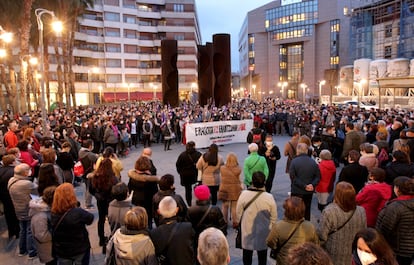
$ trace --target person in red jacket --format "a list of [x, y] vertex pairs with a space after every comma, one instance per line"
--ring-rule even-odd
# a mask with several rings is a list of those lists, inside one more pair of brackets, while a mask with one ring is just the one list
[[319, 164], [319, 168], [321, 176], [320, 180], [318, 184], [315, 189], [318, 201], [318, 208], [321, 212], [325, 208], [328, 203], [328, 199], [333, 190], [334, 183], [336, 176], [336, 168], [335, 164], [332, 159], [332, 155], [330, 151], [324, 148], [320, 153], [320, 158], [321, 160]]
[[11, 120], [8, 124], [8, 129], [7, 133], [5, 133], [3, 140], [7, 151], [11, 148], [17, 147], [18, 142], [18, 138], [16, 134], [16, 133], [18, 130], [18, 124], [16, 120]]
[[375, 227], [378, 214], [385, 204], [391, 197], [392, 193], [392, 187], [384, 182], [386, 176], [386, 172], [382, 169], [377, 167], [373, 167], [369, 173], [368, 181], [361, 191], [357, 194], [356, 199], [357, 204], [365, 209], [366, 213], [368, 227]]

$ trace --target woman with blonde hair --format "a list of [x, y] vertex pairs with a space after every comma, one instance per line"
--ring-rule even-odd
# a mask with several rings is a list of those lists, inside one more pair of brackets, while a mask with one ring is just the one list
[[125, 214], [124, 221], [125, 225], [118, 229], [110, 240], [107, 245], [106, 259], [108, 259], [112, 256], [114, 257], [116, 264], [131, 265], [158, 265], [158, 261], [155, 252], [155, 248], [147, 230], [148, 224], [148, 219], [146, 211], [143, 207], [138, 206], [134, 207]]
[[51, 221], [53, 232], [52, 248], [59, 264], [64, 264], [89, 265], [90, 249], [91, 247], [87, 230], [85, 225], [91, 225], [94, 218], [93, 214], [79, 207], [74, 188], [72, 184], [68, 183], [64, 183], [57, 187], [54, 194], [51, 212]]
[[242, 189], [242, 184], [240, 179], [241, 169], [239, 165], [237, 157], [235, 153], [231, 152], [227, 156], [225, 165], [221, 166], [220, 171], [221, 178], [218, 195], [218, 199], [222, 201], [222, 210], [224, 218], [227, 224], [229, 222], [228, 215], [229, 207], [231, 213], [230, 217], [233, 222], [233, 227], [236, 227], [236, 211], [237, 201]]

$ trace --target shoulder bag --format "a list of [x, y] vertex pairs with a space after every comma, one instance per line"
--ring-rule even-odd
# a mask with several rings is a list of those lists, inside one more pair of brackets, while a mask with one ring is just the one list
[[288, 238], [280, 245], [275, 249], [271, 249], [270, 256], [272, 259], [276, 259], [277, 256], [281, 250], [285, 245], [292, 237], [295, 233], [299, 227], [303, 222], [303, 220], [298, 224], [297, 224], [293, 231], [294, 232], [291, 232]]
[[243, 215], [245, 211], [260, 195], [264, 191], [259, 191], [245, 206], [243, 209], [243, 212], [236, 230], [237, 230], [236, 240], [235, 244], [236, 248], [242, 249], [242, 235], [241, 226]]
[[337, 232], [338, 231], [344, 227], [352, 218], [356, 210], [357, 209], [355, 209], [345, 222], [340, 226], [333, 231], [331, 231], [327, 234], [330, 235]]

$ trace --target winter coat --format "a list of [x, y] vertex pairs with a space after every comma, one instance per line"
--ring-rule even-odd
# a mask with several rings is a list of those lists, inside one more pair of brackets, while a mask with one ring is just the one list
[[[193, 265], [195, 261], [195, 251], [193, 247], [194, 241], [194, 237], [195, 233], [190, 222], [176, 222], [176, 218], [172, 217], [163, 220], [162, 224], [158, 227], [150, 231], [150, 235], [153, 243], [154, 244], [157, 257], [164, 253], [167, 259], [168, 264], [173, 265]], [[177, 226], [176, 230], [169, 243], [169, 245], [167, 241], [171, 234], [173, 229], [176, 225]]]
[[406, 176], [410, 178], [414, 177], [414, 163], [409, 163], [411, 164], [406, 163], [402, 163], [397, 161], [394, 161], [387, 165], [385, 169], [386, 171], [386, 177], [385, 182], [391, 185], [393, 185], [393, 180], [399, 176]]
[[58, 222], [65, 213], [59, 214], [52, 214], [51, 219], [52, 228], [54, 229], [53, 240], [52, 247], [53, 245], [53, 252], [57, 257], [64, 258], [71, 258], [75, 256], [83, 254], [90, 249], [91, 245], [90, 244], [88, 232], [85, 225], [91, 225], [94, 218], [93, 214], [81, 208], [71, 208], [63, 218], [58, 226]]
[[289, 173], [291, 180], [291, 192], [295, 194], [302, 194], [304, 195], [313, 193], [313, 191], [306, 191], [305, 186], [311, 183], [315, 187], [317, 186], [320, 180], [320, 171], [318, 166], [315, 161], [306, 154], [301, 154], [294, 158], [291, 163]]
[[125, 215], [133, 206], [130, 199], [127, 198], [126, 200], [122, 201], [113, 200], [109, 205], [108, 210], [108, 219], [111, 229], [111, 234], [115, 233], [115, 231], [119, 228], [124, 225], [124, 217]]
[[373, 153], [367, 153], [369, 154], [364, 154], [360, 157], [359, 162], [359, 164], [366, 167], [368, 171], [369, 172], [372, 168], [377, 167], [378, 167], [378, 159], [377, 159], [375, 154]]
[[3, 196], [9, 196], [8, 185], [9, 180], [13, 177], [14, 173], [14, 165], [5, 166], [1, 165], [0, 168], [0, 198]]
[[30, 152], [26, 151], [20, 151], [20, 161], [23, 163], [25, 163], [31, 167], [32, 173], [33, 175], [34, 171], [34, 168], [38, 165], [39, 161], [34, 159]]
[[218, 199], [224, 201], [237, 201], [242, 190], [242, 185], [240, 180], [241, 168], [238, 166], [230, 167], [223, 165], [220, 169], [221, 180], [220, 183], [218, 195]]
[[364, 166], [359, 165], [358, 162], [354, 162], [349, 164], [343, 168], [342, 169], [339, 175], [339, 181], [345, 181], [350, 183], [354, 188], [357, 194], [362, 188], [363, 188], [368, 179], [368, 171], [366, 167]]
[[360, 145], [363, 143], [361, 138], [358, 132], [352, 130], [348, 132], [347, 131], [346, 136], [344, 142], [342, 156], [342, 158], [346, 158], [347, 157], [350, 150], [354, 150], [359, 151], [360, 149]]
[[31, 218], [31, 229], [33, 238], [37, 251], [40, 262], [45, 263], [52, 261], [54, 259], [52, 256], [52, 234], [50, 222], [51, 219], [50, 208], [41, 198], [37, 198], [30, 201], [29, 206], [30, 207], [29, 214]]
[[160, 179], [156, 176], [153, 176], [146, 173], [137, 171], [133, 169], [128, 172], [129, 181], [128, 183], [128, 187], [130, 191], [134, 191], [132, 199], [132, 204], [139, 206], [142, 206], [148, 210], [152, 208], [152, 199], [154, 195], [158, 192], [158, 188], [157, 183]]
[[[328, 253], [335, 265], [347, 265], [351, 264], [352, 252], [352, 243], [357, 232], [366, 227], [366, 216], [364, 208], [357, 206], [355, 211], [344, 212], [336, 203], [331, 203], [323, 210], [320, 222], [317, 228], [317, 231], [321, 245]], [[351, 219], [339, 230], [336, 230], [345, 223], [349, 218]], [[351, 218], [350, 217], [353, 214]]]
[[414, 196], [402, 195], [393, 200], [384, 207], [379, 214], [377, 219], [376, 228], [385, 238], [393, 250], [396, 255], [404, 257], [412, 257], [414, 253], [414, 243], [413, 239], [414, 235], [414, 228], [413, 224], [414, 216]]
[[[242, 237], [242, 248], [249, 250], [267, 250], [266, 239], [272, 227], [277, 219], [277, 206], [272, 194], [265, 192], [263, 187], [262, 189], [251, 189], [242, 191], [242, 192], [237, 202], [236, 210], [237, 218], [236, 222], [241, 223]], [[249, 207], [245, 210], [243, 210], [246, 205], [259, 191], [263, 191]]]
[[29, 205], [31, 198], [31, 194], [37, 194], [37, 185], [31, 181], [29, 177], [22, 176], [17, 174], [13, 174], [15, 175], [9, 180], [8, 185], [9, 192], [15, 209], [17, 219], [21, 221], [25, 221], [30, 220], [29, 211]]
[[85, 175], [93, 171], [94, 170], [94, 166], [98, 158], [98, 155], [90, 151], [89, 149], [82, 147], [79, 152], [78, 157], [79, 155], [79, 160], [83, 166]]
[[94, 176], [88, 177], [88, 181], [90, 181], [89, 190], [90, 194], [91, 194], [95, 197], [97, 201], [106, 202], [109, 204], [109, 202], [113, 200], [112, 195], [111, 190], [112, 192], [112, 187], [117, 184], [119, 180], [116, 176], [112, 176], [111, 183], [105, 187], [103, 187], [99, 188], [94, 185], [94, 181], [92, 180], [97, 176], [94, 174], [90, 174]]
[[162, 191], [164, 190], [160, 190], [153, 196], [152, 203], [152, 212], [155, 223], [158, 227], [161, 222], [162, 216], [157, 212], [159, 205], [160, 202], [164, 197], [169, 196], [173, 197], [175, 200], [179, 209], [177, 213], [177, 218], [179, 222], [186, 221], [187, 221], [187, 213], [188, 209], [186, 204], [183, 199], [180, 195], [176, 194], [174, 190], [170, 190]]
[[203, 185], [212, 186], [218, 186], [220, 183], [220, 168], [224, 163], [222, 158], [219, 154], [217, 160], [217, 165], [208, 165], [207, 161], [206, 163], [203, 156], [200, 156], [200, 157], [196, 165], [197, 169], [202, 171], [202, 183]]
[[110, 258], [109, 257], [111, 250], [113, 246], [115, 253], [116, 265], [158, 265], [158, 261], [155, 252], [155, 248], [153, 244], [149, 235], [148, 231], [144, 230], [138, 231], [127, 230], [124, 226], [120, 229], [116, 230], [114, 236], [110, 240], [107, 245], [106, 258]]
[[329, 193], [333, 191], [333, 188], [336, 177], [336, 168], [335, 163], [331, 160], [322, 160], [319, 164], [320, 176], [321, 174], [320, 180], [315, 190], [319, 193]]
[[[319, 240], [314, 225], [309, 221], [303, 219], [298, 221], [289, 220], [285, 219], [277, 221], [273, 226], [268, 236], [267, 235], [266, 243], [271, 249], [275, 249], [283, 244], [284, 244], [276, 258], [277, 264], [288, 264], [287, 261], [288, 250], [293, 246], [307, 242], [312, 242], [319, 245]], [[292, 237], [287, 241], [291, 233]], [[293, 230], [297, 227], [296, 231]]]
[[197, 179], [198, 171], [196, 165], [198, 161], [202, 154], [195, 150], [190, 152], [186, 151], [182, 152], [177, 159], [176, 164], [176, 169], [180, 176], [180, 183], [182, 186], [189, 185], [196, 183]]
[[200, 221], [207, 210], [210, 206], [210, 201], [201, 201], [197, 200], [195, 205], [191, 206], [188, 210], [188, 216], [189, 220], [192, 224], [195, 234], [196, 244], [200, 233], [207, 228], [212, 227], [219, 229], [227, 236], [227, 224], [224, 218], [221, 210], [219, 207], [211, 205], [210, 211], [204, 219], [201, 224]]
[[287, 156], [287, 159], [285, 171], [287, 173], [289, 173], [290, 166], [291, 162], [296, 156], [296, 148], [298, 143], [298, 139], [293, 139], [295, 140], [288, 141], [285, 145], [284, 152], [284, 156]]
[[[121, 175], [121, 171], [124, 169], [123, 166], [122, 162], [118, 159], [111, 157], [110, 159], [112, 163], [112, 169], [114, 172], [115, 176], [119, 178], [120, 180]], [[99, 168], [100, 164], [104, 158], [101, 155], [96, 161], [95, 169]]]
[[244, 161], [243, 171], [244, 173], [244, 183], [247, 187], [251, 186], [252, 182], [252, 174], [258, 171], [263, 172], [267, 180], [267, 178], [269, 173], [269, 171], [265, 157], [259, 156], [257, 152], [252, 152]]
[[[114, 144], [118, 143], [119, 137], [119, 131], [117, 136], [115, 133], [112, 127], [111, 126], [107, 126], [104, 132], [104, 136], [103, 139], [104, 143], [109, 144]], [[114, 124], [113, 126], [115, 126]]]
[[357, 204], [361, 206], [365, 209], [366, 213], [367, 221], [367, 227], [375, 227], [376, 222], [378, 214], [384, 206], [386, 202], [390, 199], [392, 194], [392, 190], [391, 186], [383, 182], [381, 183], [375, 182], [367, 183], [363, 189], [357, 194], [356, 199]]

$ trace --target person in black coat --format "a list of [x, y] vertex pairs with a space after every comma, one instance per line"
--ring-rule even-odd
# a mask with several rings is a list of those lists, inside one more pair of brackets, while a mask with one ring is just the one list
[[411, 178], [413, 177], [414, 173], [414, 164], [410, 162], [408, 157], [407, 154], [402, 151], [398, 150], [392, 153], [392, 162], [386, 166], [385, 171], [386, 169], [386, 175], [385, 182], [390, 185], [393, 185], [394, 179], [395, 179], [399, 176], [405, 176]]
[[196, 183], [198, 171], [196, 167], [196, 164], [202, 154], [195, 149], [195, 144], [193, 141], [189, 141], [186, 145], [186, 150], [179, 155], [176, 162], [176, 167], [177, 171], [180, 175], [180, 184], [185, 187], [185, 194], [187, 205], [190, 206], [192, 205], [192, 185]]
[[268, 177], [266, 181], [265, 187], [267, 192], [270, 192], [272, 188], [273, 182], [275, 176], [277, 160], [281, 158], [279, 147], [273, 144], [273, 138], [270, 134], [266, 136], [265, 141], [265, 145], [260, 147], [258, 153], [260, 155], [265, 157], [269, 171]]
[[91, 244], [90, 246], [88, 231], [85, 225], [91, 225], [95, 216], [84, 209], [78, 207], [79, 203], [76, 198], [76, 195], [72, 184], [68, 183], [64, 183], [57, 187], [55, 191], [51, 212], [51, 223], [53, 231], [52, 250], [59, 264], [74, 264], [72, 263], [87, 265], [89, 264]]
[[197, 199], [196, 205], [192, 206], [188, 209], [188, 216], [191, 223], [195, 232], [195, 244], [197, 245], [198, 238], [200, 233], [205, 229], [209, 227], [214, 227], [221, 230], [227, 236], [227, 224], [219, 207], [210, 204], [210, 191], [207, 185], [200, 185], [195, 188], [194, 193]]
[[9, 240], [13, 238], [13, 236], [18, 239], [20, 230], [19, 223], [18, 219], [17, 219], [13, 203], [10, 196], [7, 186], [8, 186], [9, 179], [13, 177], [14, 173], [14, 169], [16, 162], [16, 157], [13, 155], [6, 155], [2, 157], [2, 163], [0, 166], [0, 200], [3, 204], [5, 218], [8, 229]]
[[342, 169], [339, 176], [339, 181], [337, 182], [344, 181], [351, 183], [357, 193], [363, 188], [365, 184], [368, 180], [368, 169], [364, 166], [363, 166], [358, 163], [360, 156], [359, 152], [355, 150], [351, 150], [348, 154], [348, 160], [349, 164]]
[[157, 227], [160, 225], [162, 217], [157, 211], [160, 202], [164, 197], [169, 196], [173, 197], [176, 201], [179, 209], [177, 213], [177, 220], [180, 222], [187, 221], [187, 213], [188, 209], [186, 204], [181, 196], [175, 193], [174, 180], [174, 176], [170, 174], [165, 174], [167, 175], [162, 176], [159, 182], [159, 191], [153, 196], [152, 205], [152, 210], [154, 221]]
[[195, 261], [194, 240], [194, 231], [190, 222], [177, 222], [176, 212], [177, 214], [177, 204], [174, 198], [167, 196], [160, 201], [158, 212], [159, 211], [163, 218], [160, 226], [150, 231], [150, 236], [154, 245], [157, 257], [163, 256], [165, 259], [165, 264], [176, 265], [193, 265]]

